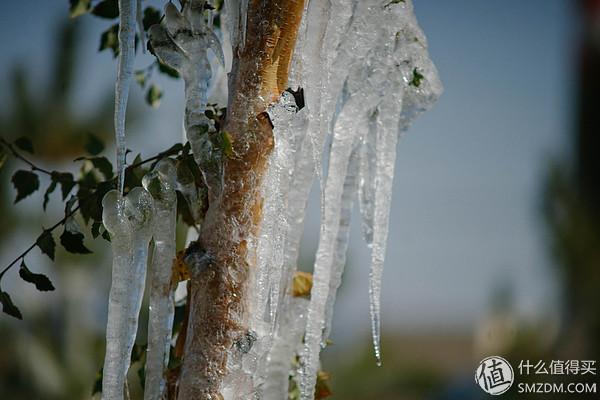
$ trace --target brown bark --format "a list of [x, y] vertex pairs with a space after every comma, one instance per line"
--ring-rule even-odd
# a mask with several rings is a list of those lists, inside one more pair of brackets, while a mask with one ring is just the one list
[[[246, 300], [248, 281], [255, 267], [249, 247], [249, 241], [257, 232], [261, 218], [262, 201], [259, 191], [268, 157], [273, 147], [272, 127], [266, 112], [267, 106], [276, 100], [286, 88], [289, 67], [303, 10], [303, 0], [250, 0], [247, 15], [246, 43], [243, 47], [234, 49], [234, 58], [229, 80], [229, 105], [223, 130], [231, 141], [233, 152], [222, 161], [223, 185], [215, 185], [209, 189], [209, 208], [201, 229], [199, 240], [191, 245], [187, 252], [186, 260], [192, 272], [190, 313], [182, 374], [180, 380], [179, 399], [221, 399], [220, 388], [223, 378], [228, 372], [226, 368], [228, 353], [235, 350], [235, 342], [247, 333]], [[208, 181], [222, 181], [213, 177]]]

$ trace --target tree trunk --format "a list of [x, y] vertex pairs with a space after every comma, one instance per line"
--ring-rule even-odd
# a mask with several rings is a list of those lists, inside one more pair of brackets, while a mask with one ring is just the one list
[[273, 147], [272, 125], [266, 112], [268, 105], [275, 101], [286, 88], [289, 68], [303, 9], [303, 0], [250, 0], [247, 15], [246, 43], [233, 50], [234, 58], [229, 80], [229, 102], [222, 135], [232, 144], [222, 166], [222, 176], [206, 176], [209, 187], [209, 207], [198, 240], [187, 249], [186, 259], [191, 271], [191, 301], [182, 374], [180, 378], [179, 399], [221, 399], [221, 383], [228, 372], [226, 366], [229, 352], [235, 351], [235, 342], [246, 335], [248, 316], [246, 301], [249, 278], [254, 274], [255, 263], [249, 243], [260, 227], [262, 204], [260, 189], [268, 157]]

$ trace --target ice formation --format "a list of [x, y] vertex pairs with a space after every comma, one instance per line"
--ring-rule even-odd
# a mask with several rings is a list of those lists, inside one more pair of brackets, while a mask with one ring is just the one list
[[[261, 272], [270, 278], [257, 281], [256, 292], [289, 293], [291, 278], [295, 269], [307, 198], [313, 178], [320, 173], [323, 148], [329, 136], [328, 164], [322, 180], [322, 223], [314, 270], [310, 302], [306, 311], [301, 313], [306, 324], [299, 337], [304, 333], [304, 343], [299, 345], [297, 332], [288, 326], [294, 302], [287, 296], [254, 296], [252, 306], [258, 310], [278, 310], [276, 315], [267, 315], [266, 321], [276, 322], [266, 369], [268, 378], [263, 386], [264, 398], [282, 398], [287, 388], [287, 379], [272, 373], [287, 359], [289, 369], [295, 348], [301, 359], [296, 378], [300, 385], [303, 400], [313, 399], [320, 351], [329, 335], [336, 291], [341, 282], [348, 240], [350, 219], [354, 196], [359, 198], [365, 240], [371, 249], [371, 260], [369, 290], [373, 337], [376, 359], [380, 364], [380, 287], [388, 230], [391, 191], [398, 138], [416, 116], [430, 107], [440, 95], [442, 88], [436, 70], [428, 56], [426, 40], [415, 19], [411, 1], [340, 1], [310, 2], [305, 12], [305, 26], [298, 40], [293, 71], [297, 71], [297, 84], [305, 88], [308, 126], [297, 123], [301, 113], [296, 114], [296, 133], [287, 136], [294, 138], [287, 157], [291, 160], [289, 191], [285, 197], [273, 198], [265, 201], [283, 201], [287, 212], [282, 219], [286, 224], [283, 258], [271, 260], [268, 268]], [[264, 214], [263, 229], [274, 223]], [[272, 156], [271, 163], [278, 158], [276, 151]], [[274, 185], [273, 181], [266, 179], [266, 185]]]
[[204, 0], [191, 0], [186, 2], [181, 13], [174, 4], [170, 2], [165, 6], [165, 21], [164, 26], [159, 24], [153, 25], [149, 31], [150, 42], [157, 56], [162, 62], [178, 71], [185, 83], [185, 115], [184, 122], [187, 138], [191, 145], [195, 158], [200, 165], [204, 165], [211, 157], [213, 146], [209, 138], [209, 134], [215, 131], [213, 122], [205, 114], [208, 97], [209, 82], [212, 76], [211, 66], [208, 57], [208, 49], [212, 50], [220, 64], [224, 66], [224, 57], [220, 41], [208, 24], [203, 13]]
[[[437, 72], [428, 55], [426, 39], [416, 21], [411, 0], [334, 0], [306, 2], [290, 70], [290, 88], [303, 88], [304, 93], [287, 90], [266, 110], [273, 127], [274, 144], [260, 189], [262, 212], [259, 230], [248, 242], [248, 262], [252, 265], [240, 327], [236, 327], [232, 348], [210, 349], [225, 355], [223, 365], [200, 366], [207, 375], [193, 378], [210, 387], [210, 397], [216, 385], [224, 400], [244, 398], [286, 399], [290, 377], [300, 386], [302, 400], [313, 400], [321, 350], [329, 337], [335, 299], [344, 269], [354, 198], [358, 198], [365, 241], [371, 250], [369, 289], [373, 341], [377, 363], [381, 363], [379, 298], [386, 245], [397, 140], [417, 115], [431, 107], [443, 90]], [[223, 186], [224, 173], [210, 169], [220, 168], [215, 156], [216, 127], [205, 114], [209, 81], [213, 78], [207, 50], [211, 50], [223, 66], [223, 53], [202, 0], [185, 1], [181, 11], [170, 2], [166, 5], [164, 23], [150, 27], [149, 36], [152, 50], [162, 62], [177, 70], [185, 81], [185, 130], [195, 156], [209, 189]], [[161, 161], [156, 170], [144, 179], [144, 187], [153, 194], [157, 217], [171, 225], [153, 230], [156, 247], [152, 265], [151, 315], [146, 390], [146, 399], [160, 399], [164, 384], [162, 375], [168, 355], [172, 306], [169, 265], [173, 258], [174, 184], [184, 196], [197, 223], [202, 222], [201, 197], [190, 170]], [[117, 322], [109, 323], [111, 344], [105, 371], [107, 389], [121, 394], [132, 328], [110, 327], [135, 311], [116, 297], [120, 286], [115, 277], [127, 275], [132, 242], [127, 229], [133, 222], [122, 218], [123, 210], [136, 210], [131, 201], [149, 195], [142, 189], [135, 189], [122, 201], [112, 192], [106, 197], [105, 222], [111, 234], [125, 239], [113, 242], [115, 257], [111, 306]], [[291, 295], [308, 197], [315, 177], [320, 180], [322, 197], [321, 228], [309, 299]], [[221, 24], [229, 29], [229, 39], [234, 49], [249, 48], [248, 0], [227, 0]], [[152, 223], [145, 219], [139, 223], [150, 236]], [[190, 318], [189, 328], [203, 323]], [[124, 87], [120, 73], [117, 88]]]
[[168, 364], [171, 341], [171, 335], [174, 313], [174, 288], [171, 283], [172, 265], [176, 254], [175, 239], [177, 214], [177, 199], [175, 191], [176, 179], [176, 173], [174, 163], [167, 158], [159, 162], [153, 171], [145, 175], [143, 179], [143, 187], [154, 197], [156, 223], [153, 230], [154, 247], [150, 272], [150, 306], [148, 336], [148, 346], [146, 358], [144, 399], [149, 400], [162, 400], [165, 389], [165, 380], [163, 374]]
[[106, 338], [106, 351], [103, 371], [102, 400], [121, 400], [124, 396], [123, 392], [137, 330], [138, 320], [144, 289], [149, 242], [153, 231], [154, 215], [154, 203], [152, 197], [144, 188], [136, 187], [125, 198], [116, 190], [108, 192], [103, 199], [103, 223], [110, 234], [113, 254], [112, 280], [109, 298]]
[[133, 77], [133, 73], [135, 54], [135, 39], [136, 25], [138, 14], [137, 10], [138, 0], [119, 0], [119, 29], [118, 34], [119, 42], [118, 69], [115, 90], [115, 106], [114, 119], [117, 154], [117, 171], [118, 181], [117, 188], [123, 194], [126, 150], [125, 137], [125, 122], [127, 105], [130, 85]]

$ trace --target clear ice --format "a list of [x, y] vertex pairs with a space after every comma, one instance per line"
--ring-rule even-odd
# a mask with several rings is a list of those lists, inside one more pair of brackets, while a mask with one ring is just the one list
[[[415, 117], [432, 106], [442, 92], [442, 86], [427, 50], [427, 41], [416, 20], [411, 0], [332, 0], [307, 2], [293, 57], [289, 82], [292, 89], [304, 88], [305, 107], [301, 109], [291, 92], [286, 91], [268, 110], [275, 142], [261, 190], [263, 209], [260, 230], [250, 244], [257, 271], [250, 278], [247, 303], [247, 333], [228, 351], [227, 373], [220, 387], [223, 399], [260, 398], [277, 400], [286, 398], [290, 373], [299, 384], [302, 400], [313, 400], [320, 352], [329, 337], [336, 294], [344, 271], [353, 203], [358, 198], [364, 238], [371, 251], [369, 290], [373, 342], [377, 363], [381, 363], [379, 302], [388, 228], [397, 141]], [[195, 157], [206, 177], [204, 165], [214, 150], [208, 135], [216, 130], [205, 114], [209, 81], [212, 77], [208, 49], [223, 66], [223, 53], [218, 39], [202, 11], [203, 0], [186, 1], [181, 13], [172, 3], [166, 5], [164, 24], [153, 26], [149, 32], [151, 44], [159, 59], [179, 72], [185, 81], [186, 108], [184, 126]], [[310, 300], [291, 296], [293, 276], [296, 270], [308, 196], [315, 177], [320, 180], [322, 201], [320, 238], [314, 267]], [[248, 0], [225, 1], [221, 24], [229, 30], [228, 38], [234, 48], [244, 48]], [[198, 192], [189, 173], [177, 170], [177, 185], [189, 204], [200, 204]], [[298, 365], [293, 365], [296, 356], [300, 356]], [[207, 179], [208, 191], [213, 182]]]
[[148, 343], [146, 359], [144, 399], [149, 400], [161, 400], [165, 392], [165, 383], [164, 372], [167, 367], [171, 342], [171, 336], [174, 313], [174, 288], [171, 283], [172, 265], [176, 255], [176, 247], [175, 242], [177, 214], [176, 179], [176, 173], [174, 163], [169, 159], [163, 159], [158, 163], [153, 171], [145, 175], [142, 182], [144, 187], [153, 197], [155, 206], [155, 218], [157, 222], [154, 226], [153, 233], [154, 246], [149, 279], [150, 287], [149, 301], [150, 305], [148, 335]]
[[114, 117], [115, 133], [117, 152], [117, 188], [122, 194], [124, 187], [125, 161], [126, 156], [125, 127], [126, 112], [130, 86], [133, 76], [135, 53], [135, 37], [136, 25], [138, 13], [136, 9], [138, 4], [137, 0], [119, 0], [118, 4], [119, 8], [119, 27], [118, 36], [119, 42], [118, 69], [115, 90], [115, 108]]
[[120, 400], [124, 398], [124, 388], [132, 350], [135, 340], [144, 289], [149, 242], [153, 231], [154, 215], [154, 203], [151, 195], [144, 188], [136, 187], [123, 198], [118, 190], [109, 191], [103, 199], [103, 223], [110, 234], [113, 256], [112, 280], [109, 298], [106, 337], [106, 351], [103, 371], [102, 400]]
[[208, 50], [212, 51], [221, 65], [224, 66], [224, 57], [222, 48], [218, 38], [207, 22], [203, 12], [203, 0], [191, 0], [186, 2], [181, 13], [174, 4], [170, 2], [165, 6], [165, 26], [157, 24], [152, 26], [149, 31], [149, 39], [158, 58], [165, 64], [178, 71], [185, 83], [185, 98], [186, 102], [184, 122], [187, 138], [191, 145], [195, 158], [200, 165], [204, 165], [205, 161], [210, 159], [213, 149], [208, 134], [214, 131], [214, 125], [211, 120], [206, 117], [205, 112], [208, 99], [209, 82], [212, 76], [211, 68], [208, 56]]

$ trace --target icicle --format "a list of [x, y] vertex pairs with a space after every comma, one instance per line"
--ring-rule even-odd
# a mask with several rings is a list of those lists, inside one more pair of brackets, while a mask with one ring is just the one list
[[159, 162], [153, 171], [144, 176], [143, 185], [146, 189], [153, 196], [156, 210], [156, 220], [161, 222], [155, 224], [153, 232], [154, 248], [152, 259], [150, 283], [150, 309], [148, 335], [148, 347], [146, 359], [144, 400], [162, 400], [165, 389], [165, 381], [163, 373], [168, 365], [172, 326], [174, 314], [174, 289], [171, 285], [172, 265], [176, 254], [175, 237], [177, 210], [175, 187], [176, 172], [172, 160], [164, 159]]
[[[392, 54], [372, 57], [382, 63], [381, 68], [387, 68], [390, 78], [388, 90], [379, 106], [372, 115], [369, 133], [363, 143], [363, 159], [361, 163], [361, 181], [359, 193], [363, 223], [363, 230], [367, 244], [372, 248], [369, 286], [371, 321], [375, 356], [379, 366], [381, 362], [380, 335], [380, 301], [381, 283], [389, 224], [389, 218], [396, 149], [399, 133], [407, 129], [414, 118], [431, 106], [441, 94], [442, 88], [436, 70], [428, 56], [426, 38], [420, 29], [412, 12], [412, 2], [387, 8], [384, 17], [390, 20], [400, 20], [403, 28], [397, 32], [391, 30], [386, 33], [395, 39], [390, 47]], [[394, 25], [388, 24], [383, 25], [389, 28]]]
[[246, 40], [247, 22], [248, 4], [248, 0], [241, 0], [240, 10], [239, 12], [241, 23], [241, 42], [240, 47], [242, 51], [245, 46]]
[[144, 44], [140, 47], [142, 48], [142, 53], [144, 53], [145, 55], [146, 49], [146, 38], [145, 31], [143, 23], [143, 17], [142, 0], [137, 0], [137, 6], [136, 19], [140, 41]]
[[266, 373], [267, 375], [262, 392], [262, 399], [267, 400], [276, 400], [287, 399], [288, 394], [290, 371], [295, 355], [299, 352], [302, 342], [302, 338], [306, 321], [306, 312], [309, 301], [303, 298], [289, 296], [289, 307], [283, 310], [280, 319], [281, 322], [278, 331], [278, 339], [269, 350], [269, 362]]
[[[350, 231], [350, 226], [354, 196], [356, 192], [357, 182], [358, 166], [360, 157], [359, 152], [358, 140], [356, 140], [353, 151], [350, 158], [345, 180], [341, 199], [340, 220], [335, 247], [334, 259], [332, 267], [332, 274], [329, 289], [329, 293], [325, 308], [325, 324], [322, 342], [325, 343], [330, 336], [333, 313], [337, 291], [341, 283], [345, 265]], [[359, 127], [359, 134], [361, 128]]]
[[325, 311], [328, 300], [332, 276], [332, 269], [336, 255], [336, 244], [340, 225], [343, 190], [356, 131], [355, 122], [355, 116], [360, 114], [364, 106], [365, 100], [362, 96], [355, 96], [349, 100], [339, 116], [334, 132], [333, 141], [331, 146], [329, 168], [324, 190], [325, 206], [324, 214], [322, 218], [321, 231], [314, 269], [310, 305], [308, 311], [305, 339], [305, 345], [302, 356], [302, 374], [300, 378], [301, 398], [306, 400], [313, 399], [320, 353], [325, 325]]
[[109, 298], [107, 331], [106, 332], [106, 353], [103, 371], [102, 400], [123, 400], [123, 391], [137, 329], [139, 313], [143, 295], [148, 254], [148, 246], [152, 231], [154, 216], [154, 207], [153, 200], [149, 193], [142, 188], [136, 187], [124, 198], [115, 190], [108, 192], [103, 199], [103, 223], [111, 235], [111, 242], [113, 253], [112, 283]]
[[119, 0], [119, 30], [118, 34], [119, 42], [118, 70], [115, 88], [115, 107], [114, 120], [117, 151], [117, 169], [118, 183], [117, 187], [121, 194], [124, 188], [124, 181], [126, 149], [125, 138], [125, 122], [130, 83], [132, 82], [135, 53], [135, 36], [137, 0]]

